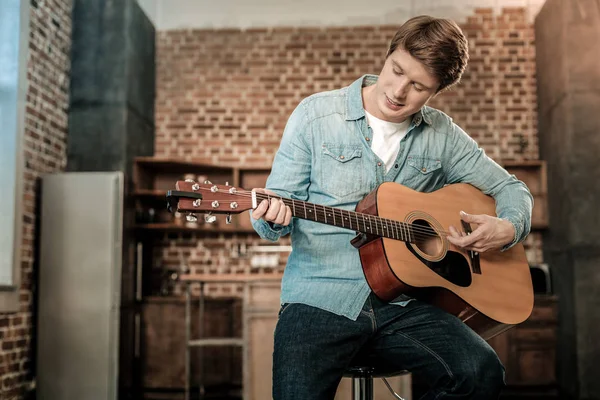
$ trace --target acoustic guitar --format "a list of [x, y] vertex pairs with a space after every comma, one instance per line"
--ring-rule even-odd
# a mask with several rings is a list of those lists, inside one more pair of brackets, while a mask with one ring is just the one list
[[[356, 231], [357, 235], [350, 243], [358, 249], [365, 277], [372, 291], [384, 301], [390, 301], [404, 294], [429, 302], [456, 316], [483, 338], [488, 339], [527, 319], [532, 311], [534, 298], [530, 271], [523, 246], [518, 244], [505, 251], [491, 251], [480, 254], [455, 247], [447, 239], [446, 226], [461, 226], [467, 234], [476, 228], [460, 220], [459, 210], [472, 214], [495, 215], [495, 201], [471, 185], [465, 184], [452, 184], [430, 193], [420, 193], [397, 183], [385, 182], [367, 195], [356, 207], [355, 212], [287, 198], [281, 199], [291, 210], [294, 217]], [[256, 208], [263, 199], [280, 198], [227, 185], [178, 180], [175, 190], [167, 192], [168, 210], [190, 213], [189, 218], [196, 218], [194, 213], [221, 214], [228, 214], [226, 222], [231, 222], [231, 215]]]

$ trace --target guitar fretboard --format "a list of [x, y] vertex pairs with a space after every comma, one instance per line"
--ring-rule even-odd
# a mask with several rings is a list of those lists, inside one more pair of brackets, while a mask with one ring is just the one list
[[[390, 238], [406, 242], [415, 243], [419, 233], [415, 231], [413, 225], [399, 221], [387, 219], [368, 214], [319, 205], [303, 201], [282, 198], [285, 205], [289, 206], [294, 217], [348, 229], [367, 234]], [[264, 199], [269, 199], [274, 196], [258, 193], [256, 195], [258, 202]]]

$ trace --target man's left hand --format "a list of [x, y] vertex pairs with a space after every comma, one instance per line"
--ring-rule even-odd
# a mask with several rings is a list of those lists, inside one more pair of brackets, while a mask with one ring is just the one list
[[477, 228], [468, 235], [451, 225], [449, 229], [448, 241], [454, 245], [465, 250], [475, 251], [481, 253], [491, 250], [495, 250], [500, 249], [514, 240], [515, 234], [515, 229], [512, 223], [506, 220], [488, 215], [473, 215], [465, 213], [461, 211], [460, 214], [462, 220], [468, 223], [477, 225]]

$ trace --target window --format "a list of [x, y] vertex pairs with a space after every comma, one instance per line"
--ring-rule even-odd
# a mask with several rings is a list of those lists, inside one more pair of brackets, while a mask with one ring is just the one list
[[23, 164], [22, 147], [27, 81], [27, 55], [29, 39], [29, 2], [25, 0], [1, 0], [0, 5], [0, 189], [0, 312], [17, 311], [19, 298], [22, 218], [22, 196]]

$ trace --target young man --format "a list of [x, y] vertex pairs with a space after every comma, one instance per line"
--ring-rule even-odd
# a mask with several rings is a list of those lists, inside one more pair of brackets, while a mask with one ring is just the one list
[[[530, 230], [532, 198], [526, 187], [485, 155], [482, 149], [445, 114], [425, 105], [431, 98], [459, 81], [468, 61], [467, 40], [458, 26], [451, 21], [421, 15], [403, 24], [393, 39], [379, 77], [365, 75], [346, 88], [312, 95], [300, 103], [289, 119], [265, 189], [257, 191], [353, 211], [357, 203], [383, 182], [393, 181], [422, 192], [431, 192], [451, 183], [467, 182], [496, 199], [498, 217], [461, 214], [462, 219], [478, 226], [468, 237], [451, 226], [448, 240], [456, 246], [479, 252], [507, 248], [523, 240]], [[275, 335], [273, 374], [273, 397], [277, 400], [331, 400], [345, 369], [358, 359], [369, 358], [377, 367], [392, 370], [408, 370], [430, 384], [426, 399], [495, 399], [504, 385], [504, 369], [493, 349], [457, 318], [431, 305], [403, 296], [390, 303], [384, 303], [372, 294], [362, 272], [358, 251], [349, 243], [355, 232], [305, 220], [291, 219], [291, 211], [280, 199], [259, 203], [252, 215], [253, 224], [260, 237], [274, 241], [283, 235], [292, 234], [292, 250], [282, 281], [281, 308]]]

